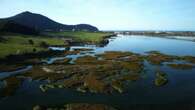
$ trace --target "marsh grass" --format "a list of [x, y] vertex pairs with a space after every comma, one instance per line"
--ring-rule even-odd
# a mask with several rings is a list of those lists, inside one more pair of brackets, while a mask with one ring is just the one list
[[154, 83], [157, 87], [163, 86], [168, 83], [167, 74], [161, 71], [157, 71], [156, 73], [156, 77]]
[[194, 66], [190, 64], [166, 64], [170, 67], [176, 69], [186, 70], [194, 68]]
[[0, 92], [0, 96], [4, 96], [2, 97], [13, 95], [22, 82], [22, 80], [18, 78], [14, 77], [10, 77], [6, 79], [5, 78], [6, 85], [4, 89]]

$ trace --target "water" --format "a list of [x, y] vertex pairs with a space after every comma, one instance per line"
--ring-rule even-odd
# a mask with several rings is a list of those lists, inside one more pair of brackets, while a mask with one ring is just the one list
[[[171, 39], [168, 37], [153, 37], [147, 36], [129, 35], [117, 35], [119, 36], [109, 39], [109, 43], [103, 47], [97, 47], [93, 45], [79, 46], [72, 46], [70, 50], [72, 50], [75, 48], [91, 48], [95, 50], [94, 52], [98, 53], [102, 53], [106, 51], [129, 51], [142, 54], [145, 54], [145, 52], [152, 51], [159, 51], [163, 53], [171, 55], [184, 56], [186, 55], [195, 56], [195, 42], [191, 41], [190, 42], [191, 37], [187, 38], [185, 37], [185, 40], [177, 39], [176, 40], [177, 36], [175, 39]], [[58, 50], [65, 50], [65, 48], [55, 48], [55, 47], [51, 49]], [[186, 39], [189, 39], [189, 41], [187, 40]], [[182, 38], [184, 38], [183, 36]]]
[[0, 72], [0, 80], [7, 78], [12, 76], [21, 74], [33, 68], [31, 67], [33, 66], [28, 66], [26, 67], [21, 69], [15, 70], [17, 71], [5, 72]]
[[152, 51], [154, 50], [159, 51], [166, 54], [175, 55], [191, 55], [195, 56], [195, 42], [182, 40], [172, 39], [163, 38], [159, 37], [138, 36], [133, 35], [131, 36], [125, 35], [127, 36], [121, 35], [115, 38], [117, 39], [111, 40], [109, 44], [102, 48], [98, 48], [97, 47], [96, 52], [101, 53], [105, 51], [130, 51], [143, 54], [148, 51]]
[[[37, 81], [25, 80], [21, 86], [18, 89], [15, 95], [1, 99], [0, 104], [1, 107], [7, 107], [11, 109], [16, 108], [20, 109], [26, 108], [30, 109], [34, 105], [38, 104], [49, 105], [55, 105], [67, 103], [73, 103], [78, 102], [85, 103], [97, 103], [110, 105], [119, 108], [123, 110], [129, 110], [130, 105], [144, 104], [165, 104], [170, 103], [183, 104], [187, 103], [187, 104], [195, 102], [195, 69], [189, 70], [178, 70], [165, 66], [157, 66], [151, 65], [147, 62], [144, 63], [148, 70], [144, 74], [140, 80], [131, 83], [128, 87], [128, 92], [121, 94], [117, 93], [111, 94], [100, 94], [82, 93], [69, 89], [56, 89], [50, 90], [46, 93], [42, 93], [39, 88], [39, 84], [43, 83], [45, 82]], [[69, 49], [72, 50], [75, 48], [90, 48], [95, 49], [91, 52], [87, 52], [82, 54], [51, 58], [46, 61], [50, 64], [56, 60], [62, 59], [66, 57], [74, 59], [81, 56], [88, 55], [94, 55], [93, 51], [97, 54], [102, 53], [106, 51], [129, 51], [137, 53], [144, 54], [149, 51], [159, 51], [166, 54], [184, 56], [188, 55], [195, 56], [195, 42], [183, 40], [171, 39], [157, 37], [135, 36], [128, 36], [120, 35], [114, 38], [109, 39], [109, 43], [103, 47], [97, 47], [93, 45], [79, 46], [74, 46]], [[155, 87], [154, 83], [155, 73], [154, 71], [156, 68], [160, 68], [166, 72], [169, 80], [168, 84], [162, 87]], [[51, 48], [56, 50], [64, 50], [66, 49], [60, 48]], [[10, 104], [14, 106], [9, 106]]]

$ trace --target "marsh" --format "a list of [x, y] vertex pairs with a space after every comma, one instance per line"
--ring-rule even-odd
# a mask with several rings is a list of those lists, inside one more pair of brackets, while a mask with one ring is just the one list
[[[195, 50], [195, 43], [191, 41], [172, 39], [161, 37], [155, 37], [132, 35], [118, 35], [108, 39], [109, 43], [103, 47], [95, 46], [97, 45], [70, 46], [68, 51], [63, 47], [48, 47], [54, 50], [62, 51], [63, 54], [52, 56], [44, 60], [47, 62], [39, 65], [33, 65], [33, 67], [22, 71], [22, 74], [18, 74], [2, 80], [2, 86], [1, 91], [6, 95], [2, 95], [0, 103], [1, 107], [10, 108], [16, 108], [31, 109], [36, 105], [54, 107], [62, 104], [79, 102], [80, 103], [95, 103], [109, 105], [118, 109], [127, 110], [136, 105], [144, 105], [148, 107], [147, 105], [159, 105], [157, 104], [169, 105], [173, 107], [177, 107], [175, 103], [180, 103], [184, 105], [194, 101], [194, 90], [195, 66], [194, 62], [195, 58], [195, 53], [191, 50]], [[164, 46], [165, 42], [173, 45], [168, 47]], [[160, 72], [167, 75], [165, 77], [157, 74]], [[11, 84], [11, 81], [17, 81], [18, 83]], [[21, 105], [25, 99], [25, 105], [21, 106]], [[5, 94], [7, 90], [11, 94]], [[166, 83], [160, 82], [155, 81], [166, 81]], [[4, 72], [0, 74], [9, 74]], [[158, 79], [163, 77], [167, 79]], [[185, 48], [190, 47], [189, 50]]]

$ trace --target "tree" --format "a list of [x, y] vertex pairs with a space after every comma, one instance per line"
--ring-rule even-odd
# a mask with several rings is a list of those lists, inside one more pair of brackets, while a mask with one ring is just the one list
[[44, 41], [43, 40], [40, 44], [40, 46], [46, 48], [50, 46]]
[[33, 48], [33, 52], [36, 52], [37, 51], [36, 48]]
[[28, 41], [30, 45], [34, 45], [34, 41], [31, 39], [28, 40]]

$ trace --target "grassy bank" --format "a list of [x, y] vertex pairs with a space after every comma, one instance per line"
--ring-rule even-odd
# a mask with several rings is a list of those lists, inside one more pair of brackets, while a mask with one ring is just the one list
[[52, 38], [37, 36], [22, 35], [14, 34], [5, 34], [7, 35], [2, 35], [4, 40], [0, 42], [0, 58], [3, 58], [7, 56], [7, 55], [14, 54], [18, 54], [29, 53], [33, 52], [46, 51], [47, 49], [42, 46], [43, 42], [46, 44], [51, 45], [63, 45], [64, 43], [64, 41], [58, 38]]
[[41, 36], [25, 35], [9, 33], [0, 33], [0, 36], [2, 36], [0, 42], [0, 58], [3, 58], [11, 54], [20, 54], [44, 51], [48, 50], [46, 49], [48, 48], [44, 48], [42, 44], [53, 45], [64, 45], [64, 41], [63, 38], [72, 38], [74, 42], [90, 43], [94, 43], [94, 44], [102, 42], [106, 36], [108, 36], [112, 35], [111, 33], [95, 32], [85, 32], [81, 31], [77, 32], [66, 31], [64, 32], [54, 32], [46, 33], [51, 37]]
[[87, 42], [85, 43], [89, 42], [94, 43], [99, 43], [103, 41], [106, 36], [108, 36], [112, 35], [112, 33], [100, 32], [88, 32], [80, 31], [74, 32], [70, 31], [67, 31], [63, 32], [52, 32], [46, 33], [52, 36], [59, 36], [67, 38], [72, 38], [74, 41], [79, 42]]

